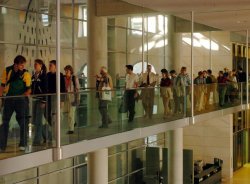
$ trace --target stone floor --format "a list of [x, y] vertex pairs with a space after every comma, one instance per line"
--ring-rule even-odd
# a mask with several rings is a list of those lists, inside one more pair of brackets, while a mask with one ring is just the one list
[[229, 181], [221, 182], [224, 184], [250, 184], [250, 164], [246, 164], [244, 167], [234, 172], [233, 178]]

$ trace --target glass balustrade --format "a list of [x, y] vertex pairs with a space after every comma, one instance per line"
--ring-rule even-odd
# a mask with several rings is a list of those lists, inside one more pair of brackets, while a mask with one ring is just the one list
[[[112, 91], [98, 91], [91, 89], [82, 90], [78, 93], [73, 93], [61, 94], [60, 111], [61, 145], [65, 145], [75, 143], [84, 140], [89, 140], [119, 133], [129, 131], [135, 129], [154, 125], [188, 117], [191, 115], [191, 86], [186, 87], [150, 88], [140, 88], [133, 90], [116, 89]], [[56, 131], [55, 127], [57, 112], [56, 104], [57, 100], [55, 94], [31, 96], [2, 97], [1, 116], [0, 122], [1, 126], [0, 130], [1, 134], [0, 147], [1, 148], [0, 159], [5, 159], [7, 158], [51, 148], [56, 146]], [[233, 83], [219, 84], [215, 83], [204, 85], [194, 85], [194, 115], [197, 115], [240, 105], [246, 102], [246, 83]], [[47, 103], [41, 103], [42, 98]], [[7, 136], [7, 143], [4, 141]]]

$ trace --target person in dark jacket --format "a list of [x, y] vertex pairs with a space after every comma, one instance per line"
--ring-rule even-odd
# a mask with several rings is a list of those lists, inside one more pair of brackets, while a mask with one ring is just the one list
[[218, 85], [219, 100], [219, 104], [221, 107], [224, 106], [225, 102], [225, 97], [227, 89], [226, 82], [227, 82], [227, 78], [224, 76], [223, 71], [219, 71], [219, 75], [217, 79]]
[[33, 142], [33, 146], [40, 146], [42, 137], [43, 135], [43, 137], [46, 142], [46, 137], [45, 132], [43, 132], [43, 122], [43, 116], [45, 112], [46, 98], [45, 94], [47, 93], [47, 70], [45, 65], [43, 61], [39, 59], [36, 59], [34, 65], [34, 73], [32, 77], [32, 84], [31, 88], [33, 97], [32, 112], [33, 110], [32, 115], [33, 123], [35, 126], [34, 138]]
[[[13, 65], [9, 66], [3, 70], [1, 81], [0, 92], [0, 98], [4, 95], [10, 98], [5, 98], [4, 103], [2, 122], [0, 129], [0, 152], [5, 152], [7, 145], [8, 138], [9, 124], [12, 114], [16, 111], [16, 119], [20, 127], [20, 137], [19, 148], [22, 152], [26, 150], [27, 142], [28, 127], [29, 119], [28, 117], [29, 113], [29, 102], [28, 97], [31, 92], [31, 77], [29, 73], [25, 68], [26, 60], [21, 54], [15, 57]], [[20, 97], [13, 97], [18, 96]]]
[[[51, 60], [49, 63], [49, 71], [47, 74], [47, 78], [48, 84], [47, 91], [49, 95], [48, 96], [46, 112], [46, 117], [49, 124], [49, 125], [54, 126], [56, 121], [56, 111], [57, 113], [56, 103], [57, 101], [55, 93], [56, 93], [56, 60]], [[65, 83], [64, 77], [62, 73], [60, 73], [60, 91], [61, 93], [65, 93], [66, 92]], [[63, 99], [63, 95], [62, 97], [62, 101], [64, 101]]]

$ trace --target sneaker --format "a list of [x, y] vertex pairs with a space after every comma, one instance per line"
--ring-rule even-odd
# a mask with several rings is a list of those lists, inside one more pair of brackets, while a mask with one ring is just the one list
[[25, 151], [25, 147], [24, 146], [20, 146], [19, 149], [21, 151]]

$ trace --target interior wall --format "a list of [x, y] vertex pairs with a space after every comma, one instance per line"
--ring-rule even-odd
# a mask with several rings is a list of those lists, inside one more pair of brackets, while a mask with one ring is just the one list
[[192, 149], [194, 156], [194, 160], [202, 160], [206, 163], [213, 163], [215, 158], [219, 158], [223, 160], [222, 177], [226, 179], [233, 177], [233, 116], [232, 114], [226, 115], [220, 118], [210, 119], [206, 121], [197, 123], [191, 126], [184, 127], [184, 149]]

